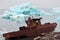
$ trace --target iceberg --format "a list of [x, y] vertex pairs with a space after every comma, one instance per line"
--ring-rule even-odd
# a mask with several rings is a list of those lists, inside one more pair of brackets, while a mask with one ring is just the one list
[[32, 3], [25, 3], [11, 7], [5, 11], [4, 12], [3, 16], [2, 17], [2, 18], [7, 19], [14, 21], [21, 22], [25, 20], [25, 18], [29, 17], [30, 16], [36, 16], [36, 17], [44, 15], [44, 11], [43, 10], [39, 10], [35, 7], [30, 4]]

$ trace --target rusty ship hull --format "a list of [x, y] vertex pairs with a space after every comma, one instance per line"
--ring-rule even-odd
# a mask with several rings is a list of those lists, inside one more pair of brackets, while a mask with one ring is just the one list
[[57, 23], [46, 23], [42, 25], [40, 21], [41, 18], [35, 19], [31, 19], [29, 18], [27, 22], [26, 20], [27, 26], [27, 27], [24, 26], [19, 28], [19, 31], [11, 32], [3, 34], [3, 38], [4, 37], [6, 38], [4, 39], [15, 38], [28, 37], [33, 37], [42, 36], [41, 33], [46, 33], [53, 32], [55, 29], [57, 25]]

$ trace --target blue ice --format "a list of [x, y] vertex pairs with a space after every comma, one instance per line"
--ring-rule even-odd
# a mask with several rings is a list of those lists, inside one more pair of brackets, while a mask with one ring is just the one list
[[56, 18], [56, 22], [60, 23], [60, 16]]
[[60, 7], [56, 7], [58, 8], [52, 8], [51, 12], [55, 14], [60, 14]]
[[[39, 16], [45, 15], [44, 14], [43, 10], [39, 10], [35, 7], [32, 6], [31, 3], [24, 3], [24, 4], [13, 6], [15, 7], [11, 7], [4, 12], [4, 16], [3, 17], [4, 19], [8, 19], [19, 22], [19, 21], [24, 20], [25, 17], [30, 16], [31, 16], [35, 15], [36, 17]], [[22, 15], [22, 16], [21, 17], [21, 15]], [[28, 16], [26, 16], [26, 15], [27, 15]]]

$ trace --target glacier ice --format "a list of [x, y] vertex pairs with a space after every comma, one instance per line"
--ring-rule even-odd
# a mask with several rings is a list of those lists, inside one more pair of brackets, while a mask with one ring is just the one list
[[60, 16], [58, 16], [55, 20], [58, 25], [57, 26], [55, 30], [55, 32], [60, 32]]
[[60, 23], [60, 16], [56, 18], [56, 22]]
[[58, 8], [52, 8], [51, 13], [58, 14], [60, 14], [60, 7], [56, 7]]
[[8, 19], [13, 21], [22, 22], [22, 19], [24, 22], [25, 18], [26, 18], [30, 16], [36, 16], [36, 17], [44, 15], [44, 14], [43, 10], [39, 10], [35, 7], [30, 4], [32, 3], [25, 3], [11, 7], [5, 11], [4, 12], [3, 17], [4, 19]]

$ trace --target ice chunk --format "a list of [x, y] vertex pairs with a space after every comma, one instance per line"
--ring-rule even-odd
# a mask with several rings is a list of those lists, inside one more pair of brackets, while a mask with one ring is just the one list
[[58, 24], [55, 30], [55, 32], [60, 32], [60, 16], [55, 19], [57, 24]]
[[50, 11], [55, 14], [60, 14], [60, 8], [54, 8]]
[[48, 12], [45, 12], [44, 15], [49, 16], [53, 16], [53, 14]]
[[5, 19], [10, 19], [10, 16], [8, 14], [4, 14], [2, 17]]
[[[3, 18], [5, 19], [9, 19], [13, 21], [21, 22], [25, 20], [25, 18], [29, 17], [28, 16], [36, 16], [36, 17], [44, 15], [44, 11], [43, 10], [39, 10], [35, 7], [30, 4], [32, 3], [22, 3], [24, 4], [17, 5], [13, 7], [11, 7], [4, 12]], [[29, 15], [27, 16], [25, 15]]]
[[17, 5], [13, 7], [11, 7], [4, 12], [4, 13], [8, 13], [9, 14], [13, 13], [13, 12], [17, 14], [22, 14], [20, 13], [27, 15], [32, 14], [36, 14], [41, 13], [41, 15], [43, 11], [39, 10], [35, 7], [32, 6], [31, 3], [24, 3], [26, 4]]
[[60, 23], [60, 16], [56, 18], [56, 22]]

